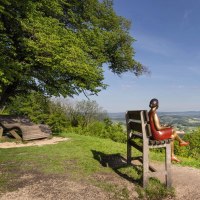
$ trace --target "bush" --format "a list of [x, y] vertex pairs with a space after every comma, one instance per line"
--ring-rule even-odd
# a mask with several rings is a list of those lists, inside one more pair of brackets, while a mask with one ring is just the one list
[[200, 158], [200, 127], [198, 127], [198, 128], [194, 130], [190, 133], [184, 135], [183, 139], [190, 142], [190, 145], [186, 147], [181, 147], [181, 149], [178, 145], [178, 143], [175, 144], [175, 153], [181, 156], [186, 157], [190, 157], [198, 159]]
[[112, 121], [107, 118], [105, 121], [96, 121], [92, 123], [91, 123], [86, 127], [80, 127], [82, 126], [74, 127], [69, 127], [68, 126], [67, 131], [72, 132], [83, 135], [87, 135], [94, 136], [102, 138], [108, 138], [114, 141], [119, 142], [125, 143], [126, 141], [126, 134], [124, 133], [122, 125], [119, 123], [116, 124], [111, 122]]

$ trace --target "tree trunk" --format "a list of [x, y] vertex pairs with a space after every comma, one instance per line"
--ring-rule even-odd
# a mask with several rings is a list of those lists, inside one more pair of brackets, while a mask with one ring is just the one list
[[11, 85], [7, 85], [9, 86], [2, 87], [2, 91], [0, 95], [0, 110], [2, 110], [5, 106], [7, 102], [8, 102], [10, 97], [15, 95], [16, 93], [17, 84], [16, 82]]

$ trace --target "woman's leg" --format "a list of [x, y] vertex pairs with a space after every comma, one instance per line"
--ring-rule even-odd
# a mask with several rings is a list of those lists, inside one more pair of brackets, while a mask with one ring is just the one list
[[179, 143], [179, 146], [185, 146], [189, 145], [189, 142], [185, 142], [185, 141], [181, 139], [175, 130], [173, 130], [173, 137], [175, 141], [176, 139]]
[[174, 152], [174, 138], [171, 142], [171, 161], [181, 162], [180, 161], [175, 155]]
[[172, 137], [171, 148], [171, 160], [173, 161], [180, 162], [180, 160], [175, 156], [174, 151], [174, 142], [176, 139], [179, 143], [179, 146], [186, 146], [190, 143], [188, 142], [186, 142], [180, 138], [175, 130], [173, 130], [173, 133], [171, 139]]

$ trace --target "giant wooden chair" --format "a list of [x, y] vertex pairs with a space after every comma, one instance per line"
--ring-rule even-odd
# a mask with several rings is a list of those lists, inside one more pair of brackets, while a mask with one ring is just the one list
[[[141, 161], [142, 159], [143, 167], [143, 187], [146, 187], [148, 182], [149, 177], [153, 177], [156, 174], [162, 174], [165, 176], [166, 186], [170, 188], [172, 184], [171, 177], [171, 139], [164, 140], [160, 141], [153, 140], [149, 123], [148, 112], [145, 110], [138, 110], [134, 111], [127, 111], [126, 116], [127, 138], [127, 163], [131, 165], [131, 161], [135, 158], [132, 155], [132, 147], [133, 147], [143, 153], [141, 157], [136, 157], [137, 159]], [[157, 148], [165, 148], [165, 170], [163, 171], [158, 171], [151, 166], [150, 167], [149, 160], [149, 153], [150, 149], [154, 149]], [[138, 145], [135, 139], [138, 138], [141, 140], [142, 146]]]

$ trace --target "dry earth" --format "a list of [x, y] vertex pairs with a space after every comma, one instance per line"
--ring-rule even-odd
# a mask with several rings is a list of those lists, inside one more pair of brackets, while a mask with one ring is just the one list
[[[116, 194], [111, 191], [106, 192], [106, 191], [100, 188], [95, 186], [95, 184], [90, 181], [86, 180], [74, 180], [68, 173], [64, 176], [55, 175], [53, 176], [45, 175], [34, 171], [28, 174], [25, 173], [21, 175], [20, 179], [18, 180], [18, 184], [14, 183], [11, 186], [12, 188], [10, 192], [0, 194], [0, 200], [51, 200], [55, 199], [62, 200], [84, 200], [82, 199], [91, 200], [124, 199], [123, 196], [116, 196]], [[172, 165], [173, 185], [176, 190], [176, 195], [175, 200], [200, 200], [200, 192], [199, 188], [200, 182], [200, 170], [195, 168]], [[138, 195], [135, 191], [135, 185], [131, 182], [118, 175], [116, 172], [111, 174], [96, 174], [92, 177], [95, 182], [102, 181], [115, 184], [120, 185], [125, 188], [129, 191], [129, 199], [137, 199]], [[0, 148], [6, 148], [36, 145], [54, 144], [60, 141], [67, 140], [64, 138], [58, 138], [54, 137], [53, 139], [49, 140], [34, 141], [34, 142], [26, 144], [12, 144], [8, 143], [0, 144]], [[162, 169], [163, 165], [157, 163], [153, 163], [154, 167]], [[162, 180], [163, 177], [158, 177]]]
[[23, 143], [7, 142], [0, 143], [0, 148], [13, 148], [20, 147], [35, 146], [40, 146], [52, 144], [56, 144], [56, 143], [69, 140], [69, 138], [54, 137], [50, 139], [46, 139], [36, 140], [30, 141], [28, 142], [23, 144]]

